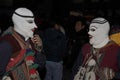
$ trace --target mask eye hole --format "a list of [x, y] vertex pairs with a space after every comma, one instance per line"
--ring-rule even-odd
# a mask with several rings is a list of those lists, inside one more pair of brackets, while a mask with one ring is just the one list
[[89, 30], [93, 32], [96, 30], [93, 28], [91, 29]]
[[97, 27], [95, 26], [91, 26], [90, 29], [90, 31], [94, 32], [95, 30], [96, 32]]
[[28, 20], [26, 21], [31, 24], [35, 21], [32, 20]]

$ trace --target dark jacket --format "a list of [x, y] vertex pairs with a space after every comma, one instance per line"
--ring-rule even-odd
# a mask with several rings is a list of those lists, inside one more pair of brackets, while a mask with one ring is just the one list
[[66, 43], [67, 45], [66, 40], [66, 38], [64, 34], [60, 31], [53, 28], [48, 28], [46, 31], [45, 29], [43, 43], [44, 47], [44, 51], [46, 55], [47, 61], [51, 61], [58, 62], [63, 60], [63, 57], [65, 53], [66, 49]]

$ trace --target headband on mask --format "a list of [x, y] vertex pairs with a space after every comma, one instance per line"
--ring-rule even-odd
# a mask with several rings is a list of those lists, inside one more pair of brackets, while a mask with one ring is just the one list
[[34, 16], [27, 16], [19, 14], [16, 12], [13, 13], [21, 17], [30, 18], [34, 18]]
[[91, 23], [94, 23], [103, 24], [109, 21], [105, 20], [107, 19], [101, 18], [95, 18], [97, 19], [93, 19]]
[[93, 24], [97, 26], [103, 27], [105, 29], [107, 30], [105, 31], [109, 32], [110, 28], [110, 24], [109, 23], [106, 19], [99, 17], [101, 18], [96, 18], [91, 21], [91, 26]]
[[17, 8], [13, 14], [14, 16], [14, 14], [20, 17], [29, 18], [34, 18], [34, 16], [31, 10], [30, 10], [26, 8], [18, 8], [18, 10]]

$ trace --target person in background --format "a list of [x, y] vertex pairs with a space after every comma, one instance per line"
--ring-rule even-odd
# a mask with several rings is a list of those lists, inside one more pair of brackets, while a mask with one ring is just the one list
[[[83, 47], [84, 44], [88, 43], [89, 40], [87, 39], [89, 39], [87, 31], [87, 27], [88, 28], [86, 24], [86, 19], [83, 17], [80, 16], [76, 18], [75, 23], [75, 27], [74, 25], [75, 31], [75, 33], [72, 41], [71, 50], [71, 56], [69, 65], [71, 68], [72, 74], [71, 72], [70, 80], [72, 80], [74, 76], [74, 72], [77, 70], [75, 66], [74, 65], [76, 64], [76, 60], [79, 59], [83, 58], [82, 57], [80, 52], [82, 47]], [[80, 62], [79, 64], [81, 64]]]
[[[92, 20], [90, 25], [89, 28], [88, 35], [89, 33], [89, 43], [84, 45], [81, 51], [82, 55], [82, 59], [78, 59], [76, 65], [77, 70], [78, 69], [74, 77], [74, 80], [113, 80], [111, 79], [116, 80], [120, 80], [119, 74], [120, 64], [120, 49], [119, 45], [118, 45], [113, 41], [109, 38], [110, 25], [109, 23], [106, 19], [99, 17], [97, 18], [96, 18]], [[80, 63], [82, 62], [82, 64], [79, 64]], [[78, 62], [79, 65], [77, 65]]]
[[71, 49], [70, 47], [71, 52], [71, 56], [69, 66], [72, 68], [74, 64], [74, 63], [76, 60], [82, 47], [85, 43], [88, 43], [89, 39], [88, 41], [89, 37], [88, 39], [87, 28], [86, 21], [84, 17], [78, 16], [80, 17], [76, 17], [74, 25], [74, 30], [75, 30], [71, 43]]
[[62, 30], [60, 30], [61, 24], [58, 22], [53, 20], [51, 21], [50, 22], [49, 28], [47, 28], [44, 32], [44, 36], [43, 43], [44, 47], [43, 49], [46, 55], [46, 60], [47, 58], [46, 65], [46, 72], [47, 70], [45, 80], [62, 80], [63, 76], [62, 78], [63, 74], [62, 75], [63, 71], [63, 58], [66, 51], [66, 46], [67, 42], [66, 41], [66, 37], [64, 33], [60, 31]]
[[17, 8], [14, 12], [12, 16], [13, 26], [14, 27], [7, 28], [10, 30], [6, 30], [9, 32], [4, 32], [4, 34], [0, 39], [0, 80], [41, 80], [38, 73], [37, 68], [41, 66], [41, 57], [40, 59], [41, 53], [40, 53], [41, 51], [42, 41], [38, 35], [34, 34], [35, 29], [37, 29], [37, 27], [34, 21], [34, 16], [31, 10], [28, 9], [24, 7], [20, 7], [22, 8]]

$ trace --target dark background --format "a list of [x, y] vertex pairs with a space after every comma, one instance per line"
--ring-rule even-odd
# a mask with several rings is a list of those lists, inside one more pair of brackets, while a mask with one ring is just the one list
[[[44, 18], [54, 16], [65, 17], [69, 15], [69, 11], [75, 9], [79, 11], [83, 11], [84, 9], [85, 14], [93, 14], [93, 15], [97, 13], [95, 12], [99, 12], [99, 14], [103, 16], [103, 17], [107, 17], [111, 19], [111, 20], [115, 20], [119, 21], [120, 15], [120, 8], [119, 4], [120, 5], [118, 0], [0, 0], [0, 28], [2, 28], [2, 30], [5, 30], [7, 26], [8, 27], [11, 23], [11, 16], [14, 10], [15, 9], [19, 7], [26, 7], [32, 10], [36, 16], [39, 16], [40, 18], [44, 16]], [[103, 12], [100, 12], [101, 10]]]

